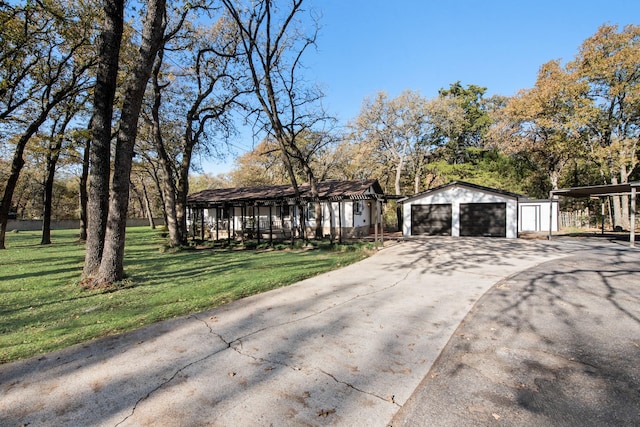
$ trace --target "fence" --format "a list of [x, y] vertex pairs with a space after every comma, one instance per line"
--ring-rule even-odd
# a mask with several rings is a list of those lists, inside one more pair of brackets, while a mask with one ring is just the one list
[[590, 213], [588, 209], [583, 210], [573, 211], [563, 211], [559, 213], [559, 224], [560, 228], [590, 228], [592, 227], [597, 228], [601, 220], [600, 216], [595, 215]]
[[[35, 231], [42, 230], [42, 220], [8, 220], [7, 231]], [[79, 229], [80, 225], [79, 220], [51, 220], [51, 230], [72, 229]], [[127, 220], [127, 226], [149, 226], [149, 220], [142, 218], [131, 218]], [[154, 219], [156, 226], [160, 226], [164, 225], [164, 218], [158, 218]]]

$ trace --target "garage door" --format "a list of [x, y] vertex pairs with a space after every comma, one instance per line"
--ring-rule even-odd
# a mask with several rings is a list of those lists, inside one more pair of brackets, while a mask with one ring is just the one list
[[451, 235], [452, 221], [452, 204], [440, 204], [414, 205], [411, 205], [411, 235]]
[[506, 237], [506, 203], [469, 203], [467, 204], [460, 204], [460, 236], [477, 236]]

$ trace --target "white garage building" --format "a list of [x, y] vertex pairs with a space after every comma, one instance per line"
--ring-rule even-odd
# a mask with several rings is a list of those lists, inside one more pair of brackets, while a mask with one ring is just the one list
[[422, 192], [399, 201], [403, 206], [403, 236], [427, 235], [476, 236], [518, 238], [518, 195], [508, 192], [459, 181], [455, 181], [448, 184]]

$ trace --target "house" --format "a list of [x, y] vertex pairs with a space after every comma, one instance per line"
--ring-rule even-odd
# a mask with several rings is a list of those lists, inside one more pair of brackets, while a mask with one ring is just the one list
[[[278, 185], [204, 190], [189, 196], [187, 204], [191, 232], [196, 236], [218, 240], [247, 237], [260, 239], [287, 238], [293, 235], [313, 235], [319, 221], [324, 236], [351, 237], [359, 237], [369, 235], [372, 229], [377, 230], [381, 223], [381, 211], [384, 198], [383, 190], [377, 180], [359, 180], [357, 181], [325, 181], [317, 184], [318, 194], [317, 198], [312, 197], [310, 185], [306, 184], [300, 185], [297, 197], [292, 185]], [[315, 204], [319, 202], [321, 207], [321, 218], [316, 218]]]
[[403, 235], [408, 236], [424, 235], [479, 236], [516, 238], [518, 234], [518, 203], [519, 195], [512, 193], [459, 181], [455, 181], [417, 194], [399, 201], [403, 207]]

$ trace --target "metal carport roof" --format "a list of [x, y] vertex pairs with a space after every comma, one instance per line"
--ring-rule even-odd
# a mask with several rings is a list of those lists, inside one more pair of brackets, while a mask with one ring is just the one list
[[[559, 189], [550, 191], [550, 204], [554, 196], [572, 197], [576, 198], [591, 197], [604, 197], [618, 195], [630, 195], [630, 238], [630, 247], [635, 247], [635, 224], [636, 202], [636, 193], [638, 188], [640, 188], [640, 181], [626, 183], [577, 187], [572, 187], [563, 189]], [[549, 233], [549, 239], [551, 239], [552, 232], [550, 228]]]

